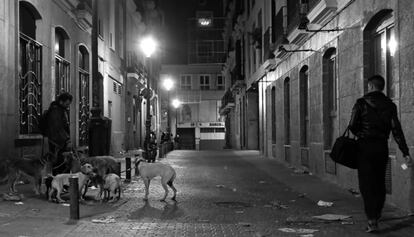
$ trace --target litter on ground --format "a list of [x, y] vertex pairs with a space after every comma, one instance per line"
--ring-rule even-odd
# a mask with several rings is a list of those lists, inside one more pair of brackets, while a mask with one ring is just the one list
[[288, 207], [287, 205], [283, 205], [280, 201], [275, 201], [271, 202], [271, 205], [276, 208], [281, 209], [287, 209]]
[[25, 203], [21, 202], [16, 202], [13, 204], [18, 205], [23, 205]]
[[351, 216], [346, 215], [330, 214], [326, 214], [318, 216], [313, 216], [313, 218], [322, 220], [333, 221], [338, 221], [345, 220], [351, 218]]
[[4, 193], [2, 198], [4, 199], [2, 200], [9, 201], [13, 201], [17, 202], [22, 200], [22, 195], [13, 194], [9, 193], [11, 194]]
[[92, 223], [100, 223], [105, 224], [110, 223], [114, 223], [116, 222], [114, 218], [110, 216], [107, 217], [98, 219], [94, 219], [93, 218]]
[[239, 222], [238, 224], [241, 226], [246, 227], [250, 227], [251, 225], [251, 223], [245, 222]]
[[278, 230], [282, 232], [289, 233], [306, 234], [312, 234], [318, 231], [319, 230], [313, 229], [296, 228], [279, 228]]
[[318, 201], [317, 205], [323, 207], [331, 207], [333, 204], [333, 202], [328, 202], [320, 200], [321, 201]]

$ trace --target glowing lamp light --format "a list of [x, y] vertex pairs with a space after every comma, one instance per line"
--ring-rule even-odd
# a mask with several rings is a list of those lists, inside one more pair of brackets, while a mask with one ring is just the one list
[[213, 21], [209, 18], [200, 18], [199, 17], [198, 22], [201, 26], [207, 27], [205, 26], [210, 26], [212, 22]]
[[395, 53], [397, 49], [398, 44], [394, 36], [391, 36], [388, 43], [388, 47], [390, 51], [391, 56], [393, 56]]
[[55, 48], [54, 46], [55, 53], [59, 53], [60, 49], [59, 43], [55, 43]]
[[174, 81], [170, 78], [165, 78], [163, 81], [163, 87], [168, 91], [169, 91], [173, 88], [174, 84]]
[[173, 107], [176, 109], [179, 107], [180, 107], [181, 103], [181, 101], [177, 99], [174, 99], [172, 102]]
[[148, 37], [143, 38], [140, 43], [140, 47], [142, 52], [143, 52], [146, 57], [151, 57], [151, 55], [155, 52], [157, 47], [157, 42], [150, 36], [146, 36]]

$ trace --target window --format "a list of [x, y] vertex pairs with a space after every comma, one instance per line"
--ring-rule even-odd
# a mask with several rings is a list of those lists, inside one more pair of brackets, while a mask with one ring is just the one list
[[277, 23], [281, 24], [278, 22], [276, 22], [276, 0], [271, 0], [271, 15], [272, 27], [271, 42], [274, 43], [275, 43], [276, 39], [276, 27]]
[[182, 75], [181, 77], [180, 84], [180, 88], [183, 90], [191, 90], [191, 86], [192, 76], [190, 75]]
[[223, 76], [221, 75], [217, 75], [217, 90], [224, 90], [225, 85], [224, 84]]
[[102, 19], [98, 19], [98, 34], [101, 39], [105, 38], [104, 37], [104, 35], [103, 28]]
[[308, 135], [309, 125], [309, 117], [308, 96], [308, 66], [303, 66], [301, 70], [300, 71], [299, 79], [300, 89], [300, 123], [300, 142], [302, 147], [306, 147], [308, 146], [309, 138], [308, 140], [309, 134]]
[[110, 6], [109, 23], [109, 47], [113, 50], [115, 50], [115, 13], [116, 9], [115, 4], [116, 1], [110, 1]]
[[272, 143], [275, 144], [276, 142], [276, 90], [275, 86], [273, 86], [271, 92], [271, 113], [272, 118], [271, 123], [272, 139]]
[[124, 12], [123, 7], [120, 3], [119, 7], [118, 14], [119, 21], [118, 22], [119, 25], [118, 30], [118, 34], [119, 50], [119, 56], [122, 58], [124, 58]]
[[200, 90], [210, 90], [210, 76], [208, 75], [200, 75]]
[[42, 49], [42, 45], [36, 41], [36, 29], [37, 24], [41, 18], [40, 14], [36, 10], [34, 6], [27, 2], [19, 2], [19, 27], [20, 31], [19, 38], [19, 69], [18, 73], [19, 77], [18, 85], [19, 107], [19, 124], [20, 134], [39, 134], [38, 124], [39, 126], [39, 119], [42, 112]]
[[213, 56], [214, 51], [213, 46], [213, 41], [201, 41], [197, 42], [197, 52], [198, 56], [203, 57], [208, 57]]
[[209, 11], [198, 11], [196, 12], [197, 22], [199, 27], [212, 27], [213, 25], [213, 12]]
[[286, 78], [284, 82], [284, 131], [285, 145], [290, 145], [290, 79], [288, 78]]
[[88, 145], [88, 133], [89, 111], [90, 101], [89, 97], [90, 83], [89, 60], [89, 52], [84, 46], [80, 46], [78, 52], [78, 60], [79, 82], [79, 146], [84, 146]]
[[[392, 10], [383, 10], [375, 15], [372, 20], [368, 23], [366, 28], [364, 31], [364, 61], [365, 67], [364, 76], [366, 79], [373, 75], [378, 74], [384, 77], [386, 81], [385, 92], [391, 99], [395, 99], [397, 94], [396, 88], [395, 63], [395, 51], [397, 50], [397, 46], [394, 25], [394, 16]], [[365, 80], [364, 86], [364, 90], [367, 91], [367, 83]]]
[[112, 101], [108, 101], [108, 117], [111, 118], [112, 118]]
[[122, 95], [122, 85], [118, 82], [114, 80], [113, 83], [113, 90], [114, 94], [121, 95]]
[[67, 46], [69, 37], [65, 31], [61, 28], [57, 27], [55, 30], [55, 48], [54, 46], [55, 54], [55, 95], [56, 97], [63, 92], [70, 92], [70, 63], [65, 57], [65, 48], [69, 46]]
[[330, 150], [333, 144], [334, 134], [335, 129], [336, 131], [336, 120], [338, 104], [338, 80], [337, 71], [336, 52], [336, 48], [329, 48], [325, 53], [323, 57], [323, 103], [324, 137], [324, 145], [326, 150]]

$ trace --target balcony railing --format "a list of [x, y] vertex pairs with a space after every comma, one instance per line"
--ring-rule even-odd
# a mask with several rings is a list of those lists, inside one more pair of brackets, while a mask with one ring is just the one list
[[20, 45], [19, 64], [20, 68], [19, 75], [19, 98], [20, 134], [35, 134], [39, 133], [38, 127], [39, 123], [39, 119], [42, 112], [42, 45], [24, 34], [20, 32]]
[[222, 101], [220, 110], [220, 114], [227, 114], [231, 108], [233, 108], [235, 103], [235, 99], [234, 98], [231, 90], [229, 88], [225, 93], [223, 97], [222, 96]]
[[89, 90], [90, 86], [89, 84], [90, 78], [90, 74], [82, 69], [79, 69], [79, 99], [80, 97], [79, 106], [79, 146], [84, 146], [88, 145], [89, 138], [88, 134], [89, 134], [88, 128], [89, 116], [89, 109], [90, 105], [89, 96]]
[[70, 62], [58, 55], [56, 55], [55, 58], [55, 76], [56, 82], [55, 80], [56, 86], [55, 90], [56, 88], [55, 95], [57, 96], [63, 92], [70, 92], [70, 84], [71, 80], [70, 75]]

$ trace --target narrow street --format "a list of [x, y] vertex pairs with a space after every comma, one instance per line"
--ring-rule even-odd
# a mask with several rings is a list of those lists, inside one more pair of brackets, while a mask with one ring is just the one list
[[[76, 223], [68, 223], [69, 212], [68, 207], [47, 202], [41, 198], [33, 197], [29, 185], [19, 188], [27, 197], [22, 205], [16, 205], [12, 202], [0, 201], [0, 236], [301, 236], [301, 233], [285, 233], [282, 228], [290, 228], [296, 231], [303, 229], [314, 230], [313, 236], [372, 236], [363, 232], [365, 224], [361, 200], [347, 191], [326, 183], [311, 175], [295, 172], [271, 160], [261, 158], [257, 152], [243, 151], [174, 151], [161, 161], [171, 164], [177, 171], [176, 186], [178, 190], [177, 203], [168, 199], [166, 203], [160, 202], [163, 192], [158, 178], [151, 182], [149, 202], [143, 202], [144, 190], [142, 181], [137, 178], [125, 186], [122, 199], [116, 204], [81, 205], [81, 220]], [[414, 218], [410, 218], [390, 207], [385, 208], [381, 236], [411, 236], [414, 231]], [[337, 214], [353, 216], [345, 221], [323, 221], [311, 217], [325, 214]], [[321, 207], [316, 204], [320, 200], [334, 203], [332, 207]], [[91, 220], [102, 220], [108, 223], [95, 223]]]

